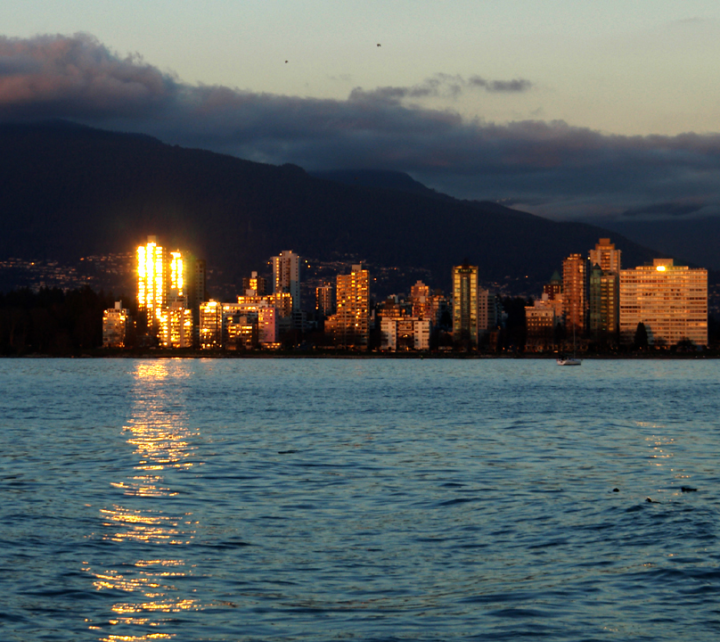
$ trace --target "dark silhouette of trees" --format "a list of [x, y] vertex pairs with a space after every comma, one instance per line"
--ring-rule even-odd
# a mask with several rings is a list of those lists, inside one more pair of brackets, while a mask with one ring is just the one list
[[0, 294], [0, 355], [46, 354], [57, 356], [76, 355], [102, 346], [102, 321], [104, 309], [112, 307], [114, 302], [113, 295], [95, 292], [88, 287], [66, 291], [44, 288], [36, 292], [29, 289], [22, 289]]
[[647, 330], [643, 322], [639, 322], [635, 333], [634, 342], [634, 348], [640, 350], [648, 348], [649, 344], [648, 335]]

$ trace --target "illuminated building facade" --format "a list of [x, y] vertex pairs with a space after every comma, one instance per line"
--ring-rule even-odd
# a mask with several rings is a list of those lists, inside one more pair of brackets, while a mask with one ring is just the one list
[[199, 311], [199, 341], [201, 349], [218, 349], [223, 347], [223, 311], [222, 304], [217, 301], [212, 300], [200, 304]]
[[267, 294], [267, 281], [264, 277], [260, 277], [256, 271], [252, 271], [251, 277], [244, 277], [242, 280], [242, 284], [243, 294], [247, 296], [263, 296]]
[[543, 294], [543, 298], [535, 301], [533, 306], [525, 306], [526, 326], [526, 348], [531, 351], [536, 351], [541, 352], [553, 346], [555, 337], [556, 316], [554, 307], [550, 302], [547, 294]]
[[617, 250], [609, 238], [601, 238], [593, 250], [589, 250], [589, 264], [590, 262], [588, 297], [588, 325], [591, 335], [598, 339], [614, 339], [618, 333], [619, 313], [619, 276], [621, 268], [621, 251]]
[[621, 342], [632, 343], [639, 323], [643, 323], [647, 331], [649, 344], [658, 346], [673, 345], [688, 339], [697, 345], [708, 345], [708, 273], [706, 269], [693, 269], [686, 266], [675, 266], [673, 259], [654, 259], [653, 265], [620, 270], [619, 325]]
[[393, 351], [404, 350], [430, 350], [431, 321], [410, 317], [399, 318], [383, 317], [381, 321], [381, 349]]
[[248, 315], [234, 314], [226, 316], [225, 323], [225, 330], [226, 336], [225, 343], [225, 347], [232, 350], [240, 348], [251, 349], [257, 347], [258, 343], [258, 330], [257, 319]]
[[[278, 343], [280, 328], [280, 314], [276, 307], [271, 303], [272, 295], [265, 297], [238, 297], [238, 303], [222, 303], [223, 324], [225, 331], [225, 343], [229, 339], [227, 327], [230, 318], [241, 316], [245, 318], [247, 323], [255, 323], [257, 330], [256, 342], [262, 345]], [[287, 301], [291, 295], [284, 293]]]
[[161, 347], [168, 348], [190, 348], [193, 346], [194, 324], [191, 310], [185, 307], [181, 303], [177, 302], [160, 312], [159, 323], [159, 331], [158, 336]]
[[581, 337], [586, 327], [586, 319], [587, 299], [586, 295], [587, 281], [587, 262], [581, 254], [572, 254], [563, 261], [563, 310], [566, 329]]
[[283, 251], [277, 256], [272, 257], [273, 275], [273, 292], [277, 294], [285, 292], [289, 293], [292, 297], [292, 312], [297, 313], [301, 311], [300, 298], [300, 257], [292, 251]]
[[124, 348], [126, 345], [126, 341], [130, 320], [129, 310], [122, 308], [122, 301], [116, 301], [114, 308], [106, 309], [103, 315], [103, 347], [114, 348]]
[[603, 272], [608, 272], [619, 273], [621, 269], [621, 251], [616, 249], [614, 244], [610, 242], [610, 238], [601, 238], [593, 250], [589, 250], [589, 259], [592, 266], [598, 265]]
[[432, 312], [430, 308], [430, 299], [431, 295], [429, 286], [419, 280], [411, 287], [410, 296], [410, 301], [412, 308], [412, 316], [418, 318], [436, 320], [431, 316]]
[[350, 275], [337, 275], [336, 286], [336, 314], [329, 317], [326, 323], [326, 332], [331, 332], [336, 345], [343, 346], [353, 345], [358, 346], [367, 346], [369, 338], [370, 304], [369, 272], [359, 264], [353, 265]]
[[156, 324], [168, 303], [168, 264], [166, 250], [157, 244], [156, 236], [149, 236], [146, 246], [139, 246], [137, 250], [138, 282], [138, 296], [139, 310], [146, 313], [149, 325]]
[[478, 341], [478, 267], [465, 264], [452, 268], [453, 294], [453, 337], [456, 342], [467, 344], [471, 347], [477, 347]]
[[417, 281], [415, 285], [411, 287], [410, 297], [411, 311], [411, 315], [416, 318], [430, 320], [432, 324], [438, 323], [442, 313], [448, 309], [448, 303], [446, 298], [439, 291], [431, 292], [430, 288], [421, 281]]
[[557, 323], [562, 319], [564, 310], [563, 304], [562, 283], [562, 279], [556, 270], [551, 277], [550, 281], [543, 286], [543, 298], [553, 309], [555, 314], [556, 322]]
[[[146, 245], [137, 248], [138, 302], [140, 312], [146, 313], [149, 330], [156, 335], [163, 347], [192, 347], [195, 322], [193, 311], [205, 297], [205, 262], [193, 259], [179, 250], [169, 251], [158, 244], [156, 236], [149, 236]], [[190, 324], [186, 323], [190, 317]]]
[[379, 315], [383, 318], [391, 318], [396, 319], [407, 318], [411, 316], [412, 306], [397, 295], [391, 295], [380, 305]]

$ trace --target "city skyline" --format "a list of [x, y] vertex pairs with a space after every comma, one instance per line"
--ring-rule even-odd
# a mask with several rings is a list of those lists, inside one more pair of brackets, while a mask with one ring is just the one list
[[[255, 271], [242, 279], [242, 290], [231, 303], [207, 297], [203, 279], [200, 291], [185, 285], [193, 283], [190, 274], [205, 273], [205, 263], [182, 250], [168, 251], [153, 234], [137, 250], [137, 321], [119, 300], [103, 314], [103, 346], [108, 348], [145, 347], [249, 350], [287, 347], [306, 343], [306, 337], [315, 335], [312, 346], [333, 344], [336, 348], [390, 351], [452, 349], [465, 352], [499, 346], [499, 332], [510, 323], [510, 316], [500, 303], [498, 294], [484, 289], [478, 279], [478, 266], [466, 262], [452, 267], [452, 291], [449, 299], [419, 280], [406, 292], [377, 302], [371, 294], [371, 272], [361, 264], [352, 264], [349, 274], [337, 273], [334, 287], [326, 282], [315, 288], [314, 313], [301, 309], [300, 300], [303, 258], [291, 250], [283, 250], [269, 260], [273, 270], [273, 293], [266, 293], [266, 280]], [[572, 336], [573, 352], [579, 339], [582, 348], [594, 340], [603, 351], [630, 344], [658, 347], [709, 345], [708, 270], [675, 265], [672, 258], [654, 258], [652, 264], [622, 270], [621, 251], [609, 238], [601, 238], [586, 254], [572, 253], [564, 259], [562, 281], [556, 271], [537, 299], [522, 299], [524, 334], [514, 349], [543, 352], [559, 349]], [[517, 318], [517, 303], [508, 302]]]
[[311, 170], [367, 167], [408, 172], [431, 187], [460, 197], [495, 200], [555, 219], [605, 218], [622, 220], [669, 219], [717, 216], [720, 212], [718, 185], [720, 134], [716, 113], [720, 7], [707, 1], [580, 4], [558, 0], [541, 4], [522, 2], [395, 3], [391, 5], [314, 2], [296, 6], [292, 3], [218, 3], [211, 12], [190, 4], [180, 8], [161, 3], [97, 7], [77, 0], [47, 4], [30, 2], [8, 9], [1, 40], [0, 117], [5, 120], [64, 118], [104, 128], [153, 134], [168, 143], [203, 148], [275, 164], [294, 163]]

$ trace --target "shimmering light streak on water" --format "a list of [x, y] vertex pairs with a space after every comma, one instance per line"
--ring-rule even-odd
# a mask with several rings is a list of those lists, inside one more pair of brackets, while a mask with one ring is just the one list
[[0, 568], [2, 640], [400, 640], [404, 639], [715, 640], [720, 632], [720, 546], [718, 542], [719, 363], [708, 361], [586, 361], [581, 368], [563, 369], [548, 361], [435, 361], [269, 359], [259, 360], [0, 360]]

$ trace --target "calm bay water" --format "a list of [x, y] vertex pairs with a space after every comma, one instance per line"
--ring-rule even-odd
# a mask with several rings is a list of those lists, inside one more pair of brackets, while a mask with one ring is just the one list
[[720, 634], [720, 545], [719, 541], [720, 361], [585, 361], [581, 368], [560, 368], [544, 360], [374, 360], [290, 359], [226, 360], [0, 360], [0, 640], [466, 640], [716, 640]]

